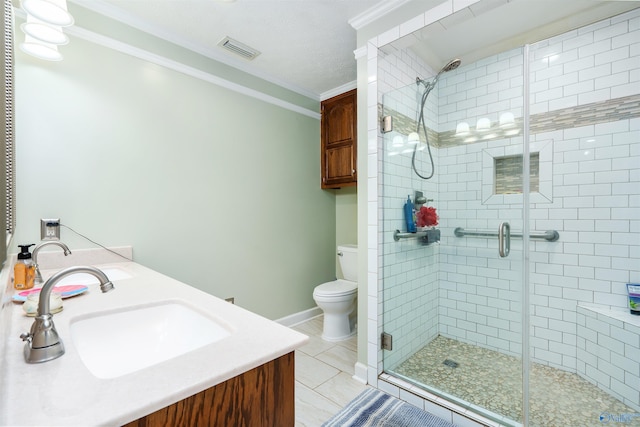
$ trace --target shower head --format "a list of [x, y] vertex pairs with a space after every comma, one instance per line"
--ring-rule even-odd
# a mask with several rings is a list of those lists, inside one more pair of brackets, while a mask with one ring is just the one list
[[459, 67], [461, 63], [461, 59], [457, 58], [450, 61], [443, 67], [442, 68], [439, 73], [451, 71]]
[[416, 153], [418, 149], [417, 143], [414, 147], [412, 159], [412, 168], [418, 177], [425, 179], [429, 179], [433, 177], [435, 173], [435, 166], [429, 143], [428, 134], [424, 117], [424, 108], [429, 94], [435, 87], [441, 74], [445, 72], [452, 71], [459, 67], [462, 59], [456, 58], [445, 64], [431, 81], [426, 81], [416, 77], [416, 85], [424, 84], [424, 90], [421, 95], [420, 110], [418, 117], [417, 133], [420, 133], [420, 127], [421, 125], [425, 136], [429, 157], [431, 164], [431, 174], [427, 176], [421, 175], [418, 171], [415, 164]]
[[427, 82], [419, 77], [416, 77], [416, 82], [419, 86], [420, 83], [424, 84], [427, 89], [432, 89], [438, 81], [439, 77], [442, 73], [454, 70], [459, 67], [461, 63], [461, 59], [458, 58], [451, 60], [442, 67], [431, 82]]

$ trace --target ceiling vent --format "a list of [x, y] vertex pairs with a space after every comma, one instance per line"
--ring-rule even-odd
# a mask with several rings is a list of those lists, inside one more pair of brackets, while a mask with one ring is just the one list
[[252, 60], [256, 58], [261, 52], [235, 40], [227, 36], [220, 41], [218, 45], [231, 52], [237, 55], [242, 57], [247, 60]]

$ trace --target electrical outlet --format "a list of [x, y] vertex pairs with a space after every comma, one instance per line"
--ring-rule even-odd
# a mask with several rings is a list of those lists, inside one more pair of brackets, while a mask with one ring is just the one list
[[41, 233], [41, 240], [60, 240], [60, 218], [54, 219], [41, 219], [40, 229]]

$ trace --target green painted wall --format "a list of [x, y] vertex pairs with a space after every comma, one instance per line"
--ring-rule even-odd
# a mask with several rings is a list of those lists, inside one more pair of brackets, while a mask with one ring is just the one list
[[[345, 187], [334, 191], [336, 200], [336, 245], [349, 244], [358, 244], [357, 231], [358, 218], [357, 207], [357, 187]], [[338, 257], [336, 255], [336, 277], [343, 278], [342, 272], [340, 266]]]
[[[60, 217], [63, 223], [106, 246], [133, 245], [135, 261], [222, 298], [234, 296], [238, 305], [273, 319], [314, 307], [312, 287], [335, 277], [336, 198], [333, 192], [320, 190], [320, 121], [103, 47], [72, 36], [71, 43], [61, 49], [66, 57], [61, 63], [48, 63], [16, 52], [16, 112], [17, 228], [14, 245], [39, 241], [39, 218]], [[72, 248], [94, 247], [88, 242], [62, 227], [62, 240]]]

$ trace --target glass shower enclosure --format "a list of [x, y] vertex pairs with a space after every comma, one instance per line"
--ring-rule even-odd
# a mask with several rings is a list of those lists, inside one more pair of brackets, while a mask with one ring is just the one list
[[[390, 125], [383, 128], [381, 160], [382, 190], [379, 196], [382, 262], [380, 266], [384, 333], [391, 344], [384, 352], [383, 371], [505, 425], [599, 425], [610, 420], [640, 426], [640, 318], [629, 313], [626, 284], [640, 282], [640, 62], [633, 35], [640, 19], [639, 9], [551, 38], [468, 62], [439, 76], [405, 44], [383, 46], [378, 55], [379, 113]], [[410, 233], [402, 210], [407, 197], [438, 212], [438, 223]], [[429, 230], [440, 231], [437, 243]], [[424, 95], [428, 84], [433, 84], [426, 99]]]

